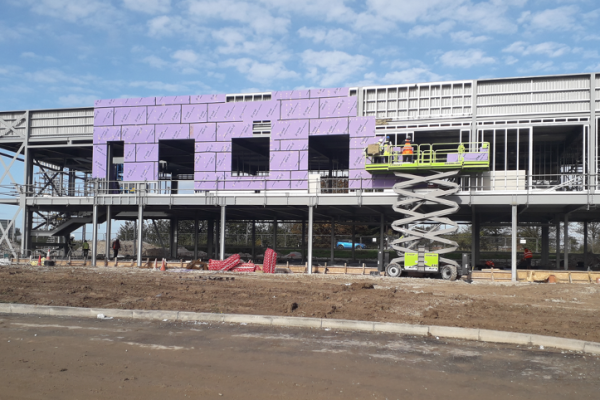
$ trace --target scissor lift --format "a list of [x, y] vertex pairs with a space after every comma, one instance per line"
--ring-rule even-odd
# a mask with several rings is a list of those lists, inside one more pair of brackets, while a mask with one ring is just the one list
[[[458, 249], [458, 243], [440, 236], [455, 233], [458, 229], [458, 224], [447, 217], [458, 211], [458, 203], [445, 198], [458, 192], [460, 187], [454, 178], [460, 173], [481, 172], [489, 169], [489, 143], [485, 143], [453, 144], [427, 144], [413, 145], [413, 155], [409, 157], [402, 155], [402, 148], [398, 147], [373, 145], [366, 149], [367, 159], [366, 170], [373, 174], [388, 174], [392, 172], [403, 180], [395, 184], [393, 189], [398, 195], [398, 201], [392, 205], [394, 211], [403, 214], [403, 218], [397, 220], [392, 223], [392, 228], [401, 234], [400, 238], [393, 241], [390, 246], [397, 251], [399, 257], [392, 259], [386, 268], [387, 276], [398, 277], [405, 271], [414, 271], [424, 273], [440, 273], [443, 279], [454, 280], [459, 276], [468, 272], [455, 261], [443, 256]], [[419, 209], [425, 204], [432, 207], [433, 211], [423, 212]], [[428, 251], [425, 245], [436, 246], [434, 250]]]

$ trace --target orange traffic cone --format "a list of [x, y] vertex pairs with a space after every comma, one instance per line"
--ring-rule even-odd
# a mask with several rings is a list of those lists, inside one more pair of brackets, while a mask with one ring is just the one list
[[155, 259], [153, 269], [155, 272], [157, 269], [157, 259]]
[[50, 261], [50, 251], [48, 248], [46, 260], [49, 261]]
[[36, 265], [41, 266], [42, 261], [41, 260], [41, 255], [40, 253], [38, 260], [38, 264]]
[[162, 264], [160, 270], [161, 271], [166, 271], [166, 261], [163, 257], [162, 262]]

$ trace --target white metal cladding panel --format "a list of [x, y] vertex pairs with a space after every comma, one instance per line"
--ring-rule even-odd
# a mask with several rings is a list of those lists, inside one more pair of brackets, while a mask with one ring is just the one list
[[477, 89], [477, 93], [480, 94], [506, 93], [531, 91], [531, 79], [527, 80], [508, 81], [492, 82], [478, 82]]
[[595, 86], [596, 88], [600, 88], [600, 74], [597, 74], [595, 78]]
[[43, 119], [31, 119], [31, 127], [49, 127], [72, 126], [93, 126], [93, 117], [85, 117], [81, 118], [65, 118]]
[[590, 81], [588, 77], [575, 77], [571, 78], [563, 77], [558, 77], [556, 78], [536, 78], [532, 79], [532, 89], [535, 91], [561, 90], [578, 89], [590, 89]]
[[477, 115], [488, 115], [519, 114], [542, 113], [582, 112], [590, 112], [590, 102], [572, 102], [570, 103], [555, 103], [535, 104], [513, 105], [490, 106], [486, 107], [477, 107]]
[[540, 91], [572, 90], [583, 89], [589, 89], [590, 83], [588, 76], [580, 77], [565, 77], [519, 79], [494, 82], [479, 82], [477, 88], [477, 94], [483, 94], [506, 93]]
[[31, 136], [34, 137], [38, 136], [71, 135], [93, 135], [93, 126], [80, 126], [66, 127], [49, 127], [31, 128]]
[[492, 95], [478, 96], [477, 101], [479, 105], [493, 105], [521, 103], [533, 103], [556, 102], [590, 100], [590, 94], [589, 90], [579, 91], [568, 91], [546, 92], [519, 93], [515, 94], [506, 94]]
[[60, 118], [86, 117], [93, 118], [94, 114], [94, 109], [86, 109], [84, 110], [68, 110], [46, 111], [35, 111], [30, 113], [31, 120], [37, 119]]

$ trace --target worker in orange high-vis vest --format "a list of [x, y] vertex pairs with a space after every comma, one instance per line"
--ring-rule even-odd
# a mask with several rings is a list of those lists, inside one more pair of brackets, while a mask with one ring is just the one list
[[414, 156], [413, 148], [411, 144], [410, 139], [408, 136], [405, 141], [405, 143], [402, 150], [402, 158], [403, 162], [412, 163], [413, 161], [413, 154]]
[[528, 248], [524, 248], [524, 253], [523, 260], [525, 263], [526, 267], [531, 267], [531, 261], [533, 257], [533, 253]]

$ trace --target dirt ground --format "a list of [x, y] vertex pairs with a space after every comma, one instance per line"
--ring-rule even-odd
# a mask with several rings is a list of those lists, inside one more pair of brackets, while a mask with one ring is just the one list
[[123, 268], [97, 268], [63, 267], [51, 268], [10, 266], [0, 268], [0, 302], [64, 306], [191, 311], [200, 312], [279, 315], [375, 321], [490, 329], [555, 336], [600, 342], [600, 285], [585, 284], [483, 283], [450, 282], [432, 279], [410, 278], [360, 277], [343, 275], [257, 274], [218, 274], [196, 271], [171, 271], [163, 272]]

